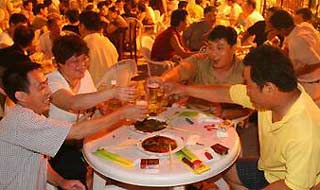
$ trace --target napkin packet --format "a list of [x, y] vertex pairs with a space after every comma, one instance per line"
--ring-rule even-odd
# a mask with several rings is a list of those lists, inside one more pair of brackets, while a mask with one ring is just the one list
[[177, 152], [176, 151], [176, 156], [184, 163], [190, 167], [192, 169], [193, 173], [197, 174], [201, 174], [209, 170], [211, 168], [202, 161], [189, 149], [185, 147], [184, 148]]
[[[204, 113], [193, 111], [186, 111], [182, 112], [177, 116], [182, 117], [186, 117], [184, 118], [189, 119], [188, 123], [193, 124], [194, 120], [197, 123], [217, 123], [222, 122], [222, 119], [216, 117], [209, 113]], [[189, 122], [191, 121], [192, 123]]]
[[94, 152], [93, 153], [94, 155], [100, 158], [111, 161], [124, 167], [128, 168], [132, 168], [134, 167], [134, 163], [133, 161], [126, 158], [122, 156], [115, 153], [110, 152], [103, 148], [99, 148]]

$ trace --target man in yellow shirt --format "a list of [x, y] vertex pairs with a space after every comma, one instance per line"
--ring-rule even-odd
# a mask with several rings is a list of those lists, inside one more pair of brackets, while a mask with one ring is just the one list
[[251, 159], [239, 159], [231, 169], [226, 173], [225, 178], [233, 189], [268, 189], [281, 190], [290, 189], [297, 190], [318, 189], [314, 186], [320, 182], [320, 117], [320, 110], [311, 98], [297, 82], [290, 59], [278, 49], [273, 47], [263, 45], [250, 52], [244, 59], [245, 68], [244, 73], [245, 85], [193, 86], [183, 86], [176, 84], [166, 84], [171, 93], [178, 93], [204, 99], [210, 101], [215, 102], [236, 103], [249, 108], [254, 108], [258, 110], [258, 115], [260, 151], [260, 156], [259, 160]]

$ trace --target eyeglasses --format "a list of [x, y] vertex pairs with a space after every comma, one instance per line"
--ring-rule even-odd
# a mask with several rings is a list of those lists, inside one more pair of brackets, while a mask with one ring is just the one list
[[83, 66], [88, 67], [90, 63], [90, 59], [88, 55], [83, 54], [79, 56], [73, 56], [69, 58], [66, 62], [68, 64], [69, 64], [74, 67], [78, 67]]

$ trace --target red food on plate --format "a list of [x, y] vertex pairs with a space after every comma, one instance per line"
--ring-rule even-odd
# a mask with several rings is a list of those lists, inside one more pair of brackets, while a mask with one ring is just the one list
[[177, 143], [175, 140], [168, 137], [163, 136], [159, 135], [157, 135], [146, 139], [142, 142], [142, 146], [144, 150], [151, 152], [158, 153], [165, 153], [169, 152], [169, 148], [171, 145], [171, 151], [172, 151], [177, 148]]

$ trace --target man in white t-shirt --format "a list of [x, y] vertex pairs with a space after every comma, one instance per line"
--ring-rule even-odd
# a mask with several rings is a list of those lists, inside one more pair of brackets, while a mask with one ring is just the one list
[[295, 25], [292, 16], [287, 12], [283, 10], [279, 10], [273, 14], [270, 18], [270, 22], [273, 28], [275, 28], [279, 34], [285, 37], [284, 45], [283, 49], [288, 52], [288, 54], [293, 63], [296, 75], [298, 76], [299, 81], [305, 89], [317, 104], [320, 107], [320, 37], [318, 31], [311, 27], [304, 25]]
[[250, 26], [251, 26], [257, 22], [265, 19], [263, 17], [257, 10], [256, 12], [256, 1], [254, 0], [247, 0], [240, 6], [242, 6], [243, 12], [240, 17], [239, 20], [239, 24], [243, 26], [246, 31]]
[[90, 62], [89, 71], [95, 84], [99, 83], [99, 82], [108, 68], [117, 63], [119, 56], [117, 50], [110, 40], [101, 33], [101, 23], [100, 18], [98, 14], [92, 11], [87, 11], [80, 14], [80, 21], [79, 30], [81, 35], [89, 48], [89, 52]]

